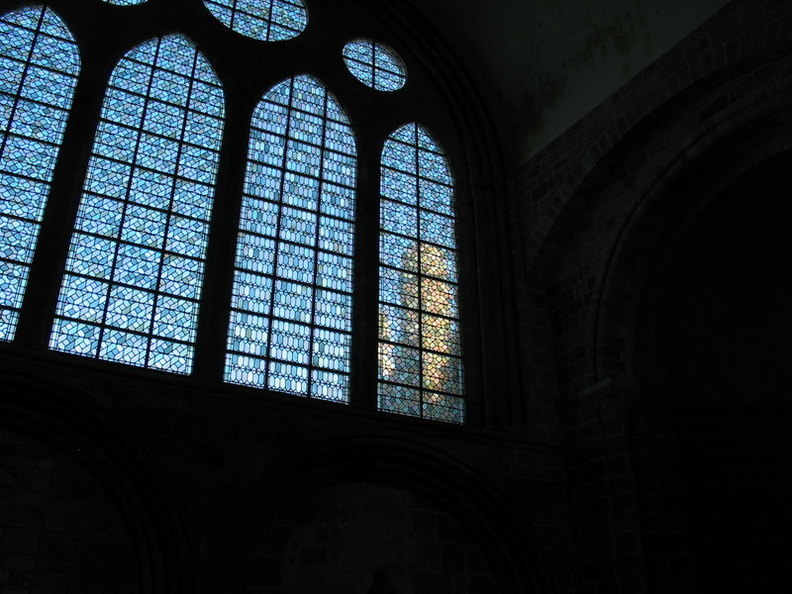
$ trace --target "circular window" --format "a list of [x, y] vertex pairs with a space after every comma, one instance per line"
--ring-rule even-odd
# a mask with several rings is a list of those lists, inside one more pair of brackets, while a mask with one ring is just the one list
[[287, 40], [297, 36], [307, 27], [307, 12], [302, 0], [271, 0], [267, 2], [262, 2], [235, 0], [204, 0], [204, 4], [219, 21], [234, 31], [251, 38], [270, 42]]
[[370, 40], [361, 39], [351, 41], [345, 45], [343, 52], [343, 59], [349, 71], [362, 83], [376, 90], [385, 91], [395, 91], [403, 87], [406, 81], [406, 69], [402, 60], [393, 50], [384, 45]]

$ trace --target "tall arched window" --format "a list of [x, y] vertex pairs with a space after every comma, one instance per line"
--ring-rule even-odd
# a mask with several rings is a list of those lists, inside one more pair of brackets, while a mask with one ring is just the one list
[[[452, 150], [461, 140], [455, 102], [448, 103], [448, 85], [431, 83], [438, 68], [407, 39], [420, 32], [389, 33], [389, 17], [359, 10], [358, 0], [327, 6], [319, 0], [92, 0], [88, 2], [50, 1], [76, 33], [75, 41], [52, 10], [35, 5], [0, 16], [0, 290], [0, 342], [0, 350], [56, 351], [54, 361], [69, 361], [65, 354], [189, 376], [208, 390], [285, 400], [293, 396], [459, 424], [483, 409], [465, 400], [458, 295], [454, 184], [447, 155], [421, 125], [425, 124]], [[396, 16], [398, 2], [387, 2], [381, 10]], [[78, 46], [86, 70], [78, 84]], [[70, 146], [55, 163], [63, 134]], [[113, 34], [124, 18], [125, 34]], [[174, 33], [159, 37], [163, 26]]]
[[185, 374], [191, 370], [207, 238], [224, 115], [222, 88], [212, 68], [190, 41], [178, 34], [149, 41], [128, 52], [114, 69], [107, 88], [73, 234], [50, 341], [51, 348], [75, 354]]
[[58, 16], [46, 7], [36, 6], [19, 9], [0, 16], [0, 340], [13, 340], [23, 297], [58, 154], [72, 101], [80, 61], [77, 47], [71, 34]]
[[379, 408], [386, 411], [459, 423], [464, 421], [462, 365], [460, 340], [453, 191], [453, 182], [443, 151], [421, 126], [409, 124], [398, 129], [386, 141], [381, 158], [379, 333]]
[[238, 241], [226, 364], [226, 381], [341, 402], [347, 402], [350, 368], [353, 227], [356, 177], [356, 155], [355, 140], [346, 115], [325, 88], [311, 76], [299, 76], [276, 85], [262, 99], [253, 116]]

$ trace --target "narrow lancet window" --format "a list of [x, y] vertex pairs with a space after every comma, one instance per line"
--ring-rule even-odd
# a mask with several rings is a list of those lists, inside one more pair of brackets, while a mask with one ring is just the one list
[[408, 124], [395, 131], [385, 143], [381, 161], [379, 329], [379, 385], [378, 402], [380, 410], [456, 423], [464, 422], [463, 385], [459, 323], [454, 210], [453, 205], [453, 181], [442, 149], [419, 125]]
[[270, 42], [287, 40], [297, 36], [307, 27], [307, 12], [302, 0], [204, 0], [205, 6], [220, 22], [237, 33], [251, 38]]
[[47, 8], [36, 6], [19, 9], [0, 16], [0, 340], [13, 340], [21, 305], [59, 150], [70, 109], [79, 68], [79, 53], [73, 37], [59, 17]]
[[333, 97], [313, 77], [301, 76], [277, 84], [263, 97], [253, 116], [237, 247], [225, 376], [227, 381], [338, 402], [347, 402], [350, 364], [353, 228], [356, 176], [356, 147], [349, 121]]
[[105, 96], [73, 234], [50, 342], [52, 349], [90, 357], [185, 374], [191, 370], [209, 221], [224, 117], [222, 88], [210, 65], [185, 37], [173, 35], [145, 42], [125, 55], [114, 69]]

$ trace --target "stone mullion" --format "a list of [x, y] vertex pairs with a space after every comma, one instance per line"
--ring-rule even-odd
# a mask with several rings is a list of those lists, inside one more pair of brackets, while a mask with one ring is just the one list
[[571, 442], [569, 492], [573, 533], [579, 560], [575, 581], [578, 587], [628, 594], [648, 592], [647, 576], [638, 492], [634, 474], [631, 438], [629, 395], [624, 386], [616, 386], [606, 381], [581, 392], [574, 402], [568, 402], [565, 407], [571, 424], [570, 431]]

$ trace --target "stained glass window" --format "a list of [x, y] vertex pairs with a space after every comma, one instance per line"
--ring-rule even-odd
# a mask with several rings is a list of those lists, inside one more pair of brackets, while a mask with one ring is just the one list
[[234, 31], [251, 38], [266, 41], [280, 41], [293, 38], [300, 34], [307, 26], [307, 12], [302, 0], [204, 0], [204, 4], [219, 21]]
[[209, 64], [186, 37], [172, 35], [146, 42], [126, 54], [113, 71], [104, 99], [57, 306], [49, 347], [57, 350], [117, 362], [180, 373], [190, 373], [208, 230], [224, 114], [222, 87]]
[[38, 6], [19, 9], [0, 16], [0, 340], [13, 340], [21, 304], [59, 149], [69, 112], [79, 69], [79, 55], [74, 39], [60, 18], [48, 9]]
[[148, 0], [101, 0], [110, 4], [126, 6], [133, 5], [142, 4]]
[[402, 61], [393, 50], [379, 43], [369, 40], [362, 39], [351, 41], [345, 45], [342, 53], [344, 61], [348, 69], [359, 81], [372, 88], [383, 91], [394, 91], [403, 87], [406, 81], [406, 70]]
[[408, 124], [395, 131], [384, 144], [381, 162], [379, 327], [379, 380], [378, 403], [380, 410], [457, 423], [464, 421], [463, 380], [460, 341], [453, 200], [453, 181], [443, 151], [424, 129], [415, 124]]
[[335, 100], [319, 82], [308, 76], [299, 76], [276, 85], [263, 97], [253, 116], [237, 248], [225, 377], [227, 381], [340, 402], [347, 402], [350, 365], [353, 229], [356, 176], [356, 147], [349, 121]]

